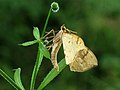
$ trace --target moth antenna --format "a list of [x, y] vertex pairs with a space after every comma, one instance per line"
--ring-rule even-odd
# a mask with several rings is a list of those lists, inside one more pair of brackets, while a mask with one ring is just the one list
[[69, 30], [70, 33], [77, 34], [77, 32], [75, 31]]

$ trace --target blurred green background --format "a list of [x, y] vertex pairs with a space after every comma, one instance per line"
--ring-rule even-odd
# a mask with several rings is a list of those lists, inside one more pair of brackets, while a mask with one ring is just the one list
[[[47, 31], [50, 31], [53, 27], [55, 30], [59, 30], [61, 25], [65, 24], [67, 28], [77, 32], [80, 37], [82, 37], [85, 42], [86, 46], [90, 48], [95, 54], [99, 62], [98, 67], [82, 73], [77, 73], [69, 71], [69, 65], [43, 90], [120, 90], [120, 0], [63, 0], [59, 1], [55, 0], [59, 3], [60, 9], [58, 13], [52, 13], [48, 24]], [[26, 86], [27, 90], [29, 89], [30, 79], [33, 67], [35, 62], [37, 50], [37, 45], [30, 46], [28, 47], [24, 47], [18, 46], [18, 44], [27, 41], [34, 39], [32, 34], [33, 26], [37, 26], [40, 30], [41, 33], [42, 31], [48, 11], [53, 0], [0, 0], [0, 67], [12, 77], [13, 77], [13, 69], [20, 67], [22, 70], [22, 79], [24, 86]], [[51, 62], [45, 58], [44, 59], [37, 78], [36, 88], [43, 79], [52, 68]], [[14, 90], [14, 88], [0, 76], [0, 90]], [[58, 56], [58, 60], [60, 60], [64, 57], [62, 48]]]

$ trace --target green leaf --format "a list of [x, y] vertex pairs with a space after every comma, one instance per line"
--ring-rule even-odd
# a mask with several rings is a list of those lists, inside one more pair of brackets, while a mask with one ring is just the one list
[[43, 55], [44, 56], [49, 59], [50, 59], [50, 54], [48, 50], [42, 42], [40, 40], [40, 45], [39, 43], [40, 46], [39, 47], [40, 51]]
[[29, 46], [34, 44], [38, 42], [38, 40], [33, 40], [35, 41], [30, 41], [20, 44], [17, 45], [25, 46]]
[[8, 76], [1, 68], [0, 70], [0, 75], [8, 82], [17, 90], [21, 90], [21, 88]]
[[22, 84], [20, 76], [21, 70], [20, 68], [19, 68], [15, 70], [14, 77], [15, 83], [23, 90], [25, 90]]
[[65, 59], [63, 59], [59, 62], [58, 66], [59, 64], [59, 71], [57, 71], [57, 70], [53, 68], [47, 75], [44, 79], [43, 81], [39, 86], [37, 90], [41, 90], [49, 83], [63, 70], [67, 65], [65, 61]]
[[34, 27], [33, 32], [34, 37], [38, 40], [40, 40], [40, 33], [38, 28], [36, 27]]

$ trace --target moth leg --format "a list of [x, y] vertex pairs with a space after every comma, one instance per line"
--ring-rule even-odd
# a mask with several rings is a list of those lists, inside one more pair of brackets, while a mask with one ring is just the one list
[[55, 31], [53, 29], [48, 32], [47, 33], [42, 39], [44, 39], [49, 35], [52, 33], [54, 37], [55, 35]]
[[50, 39], [55, 37], [53, 36], [48, 36], [50, 37], [45, 37], [45, 39]]
[[[56, 31], [53, 29], [52, 28], [53, 31], [51, 31], [52, 32], [54, 31], [56, 33], [57, 32], [59, 31]], [[49, 33], [50, 31], [49, 32], [45, 32], [46, 34]]]
[[53, 44], [52, 44], [46, 47], [48, 48], [46, 49], [50, 50], [52, 48]]
[[51, 40], [45, 39], [44, 42], [46, 46], [49, 45], [50, 47], [49, 42], [50, 44], [53, 40], [53, 37]]
[[[47, 33], [43, 38], [42, 36], [42, 39], [46, 39], [44, 41], [44, 43], [46, 46], [50, 44], [49, 43], [53, 41], [53, 39], [55, 36], [55, 32], [52, 28], [52, 30], [48, 32]], [[51, 34], [52, 32], [52, 36], [47, 36]]]

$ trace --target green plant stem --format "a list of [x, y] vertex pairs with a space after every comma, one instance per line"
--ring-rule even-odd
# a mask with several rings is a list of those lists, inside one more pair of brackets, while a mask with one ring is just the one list
[[[42, 61], [43, 57], [42, 53], [40, 52], [40, 48], [41, 48], [39, 43], [39, 49], [38, 50], [36, 62], [34, 67], [31, 80], [30, 89], [30, 90], [34, 90], [35, 82], [38, 71]], [[47, 26], [48, 22], [52, 9], [50, 7], [50, 10], [49, 10], [47, 18], [45, 23], [41, 37], [43, 37]]]
[[48, 22], [52, 9], [50, 8], [46, 21], [44, 26], [43, 31], [41, 37], [43, 37], [47, 26]]
[[60, 73], [63, 69], [67, 66], [65, 62], [65, 59], [62, 59], [59, 63], [59, 71], [57, 71], [57, 70], [53, 68], [47, 75], [43, 81], [39, 86], [37, 90], [41, 90], [49, 83]]
[[17, 90], [21, 90], [19, 86], [6, 74], [1, 68], [0, 70], [0, 75], [6, 80]]
[[40, 52], [40, 48], [39, 46], [38, 50], [36, 62], [33, 70], [32, 77], [31, 79], [30, 90], [34, 90], [35, 83], [37, 74], [38, 74], [38, 71], [42, 61], [43, 57], [42, 53]]

